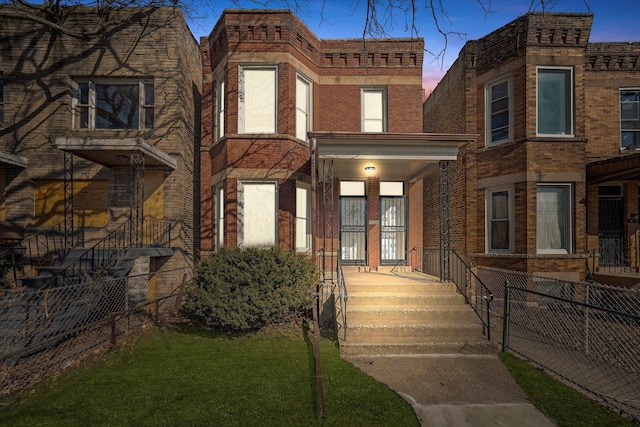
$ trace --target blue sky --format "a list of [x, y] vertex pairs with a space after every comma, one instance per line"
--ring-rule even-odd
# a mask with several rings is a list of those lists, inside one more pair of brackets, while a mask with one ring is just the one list
[[[430, 10], [419, 9], [416, 22], [419, 37], [424, 37], [426, 49], [434, 55], [426, 53], [423, 65], [423, 86], [428, 94], [453, 62], [466, 41], [479, 38], [528, 12], [532, 4], [536, 5], [540, 0], [482, 0], [486, 4], [491, 3], [491, 13], [485, 13], [479, 5], [479, 0], [441, 0], [447, 12], [447, 18], [439, 14], [442, 30], [463, 33], [459, 35], [450, 34], [444, 54], [436, 57], [445, 47], [445, 39], [436, 31]], [[299, 8], [294, 10], [292, 0], [234, 0], [194, 0], [194, 10], [187, 13], [191, 29], [196, 38], [208, 35], [224, 8], [289, 8], [320, 38], [358, 38], [362, 36], [365, 19], [366, 1], [342, 0], [297, 0]], [[594, 13], [594, 22], [590, 38], [592, 42], [605, 41], [640, 41], [640, 0], [548, 0], [553, 12], [565, 12]], [[408, 37], [412, 34], [406, 25], [408, 21], [403, 12], [395, 11], [390, 25], [385, 26], [392, 37]], [[417, 5], [424, 5], [425, 0], [417, 0]]]

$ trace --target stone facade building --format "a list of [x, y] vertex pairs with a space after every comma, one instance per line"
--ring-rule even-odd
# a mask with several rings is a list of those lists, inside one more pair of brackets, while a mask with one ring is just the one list
[[[594, 266], [602, 282], [617, 283], [602, 275], [612, 270], [638, 269], [637, 233], [639, 158], [636, 149], [640, 135], [638, 108], [640, 97], [640, 43], [590, 43], [589, 39], [593, 14], [553, 14], [529, 13], [479, 39], [467, 42], [455, 62], [423, 106], [424, 132], [457, 132], [478, 134], [477, 142], [465, 146], [458, 160], [451, 165], [451, 244], [474, 264], [518, 270], [566, 279], [583, 279]], [[437, 220], [437, 212], [429, 212], [425, 217], [425, 244], [434, 244], [437, 238], [430, 224]], [[425, 184], [425, 212], [435, 200]]]
[[[150, 239], [157, 230], [169, 231], [174, 254], [163, 260], [165, 267], [192, 266], [199, 236], [198, 212], [194, 210], [199, 196], [194, 166], [199, 160], [196, 144], [199, 140], [201, 77], [199, 48], [179, 10], [168, 7], [112, 10], [110, 18], [121, 18], [121, 24], [96, 37], [79, 38], [29, 20], [13, 19], [1, 22], [0, 35], [0, 220], [7, 226], [24, 231], [26, 237], [61, 223], [67, 232], [73, 231], [72, 247], [88, 247], [133, 217], [132, 239], [140, 237], [145, 245], [155, 245]], [[99, 12], [94, 8], [76, 7], [66, 12], [64, 26], [78, 32], [96, 26]]]

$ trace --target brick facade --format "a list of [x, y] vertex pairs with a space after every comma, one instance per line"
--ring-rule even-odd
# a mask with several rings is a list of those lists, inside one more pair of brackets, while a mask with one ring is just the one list
[[[585, 279], [586, 251], [598, 248], [598, 186], [588, 185], [587, 165], [594, 160], [608, 159], [625, 154], [620, 148], [619, 88], [640, 86], [640, 68], [637, 61], [640, 43], [588, 43], [593, 16], [585, 14], [545, 14], [531, 13], [514, 21], [478, 40], [467, 42], [457, 60], [423, 106], [424, 132], [455, 132], [478, 133], [477, 145], [467, 145], [451, 169], [456, 170], [455, 177], [466, 175], [463, 180], [452, 180], [451, 198], [452, 244], [476, 264], [521, 270], [533, 273], [566, 273], [565, 277]], [[571, 207], [572, 247], [569, 254], [540, 254], [537, 247], [537, 187], [546, 183], [571, 185]], [[555, 137], [537, 134], [537, 76], [539, 66], [570, 70], [572, 81], [572, 134]], [[490, 252], [487, 248], [486, 190], [509, 187], [513, 194], [513, 247], [505, 253]], [[502, 78], [509, 79], [511, 86], [512, 137], [506, 142], [494, 146], [486, 142], [485, 92], [488, 84]], [[624, 181], [626, 215], [637, 206], [636, 181]], [[425, 209], [435, 201], [433, 192], [429, 192], [425, 183]], [[425, 222], [425, 241], [433, 242], [437, 237]], [[462, 231], [458, 247], [456, 230]]]

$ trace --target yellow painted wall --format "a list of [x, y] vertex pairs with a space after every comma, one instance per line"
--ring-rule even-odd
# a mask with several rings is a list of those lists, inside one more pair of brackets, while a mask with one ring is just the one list
[[[74, 180], [73, 186], [74, 194], [74, 226], [95, 227], [103, 227], [108, 225], [108, 180]], [[52, 226], [64, 221], [64, 182], [60, 180], [36, 180], [34, 194], [35, 203], [34, 222], [35, 226]]]
[[164, 220], [164, 172], [155, 170], [145, 170], [144, 175], [144, 217], [147, 219]]

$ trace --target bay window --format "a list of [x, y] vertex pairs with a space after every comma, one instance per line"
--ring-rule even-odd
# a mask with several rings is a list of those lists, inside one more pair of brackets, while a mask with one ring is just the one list
[[562, 136], [573, 136], [573, 81], [572, 68], [561, 67], [553, 68], [545, 68], [539, 67], [537, 71], [537, 135]]
[[274, 66], [266, 67], [241, 67], [239, 72], [238, 113], [238, 127], [239, 133], [250, 133], [254, 134], [265, 133], [271, 134], [276, 133], [277, 84], [277, 68]]
[[573, 225], [572, 186], [568, 184], [538, 184], [537, 189], [537, 249], [538, 253], [546, 253], [565, 254], [572, 253], [573, 237], [572, 229]]
[[504, 189], [494, 189], [486, 191], [486, 198], [487, 248], [487, 252], [514, 252], [514, 197], [512, 188], [506, 188]]
[[245, 247], [274, 247], [277, 243], [277, 183], [273, 181], [239, 181], [238, 185], [239, 199], [238, 218], [240, 233], [238, 240], [238, 244]]
[[511, 77], [498, 80], [487, 84], [485, 88], [486, 110], [486, 145], [491, 145], [509, 141], [513, 139], [513, 85]]

